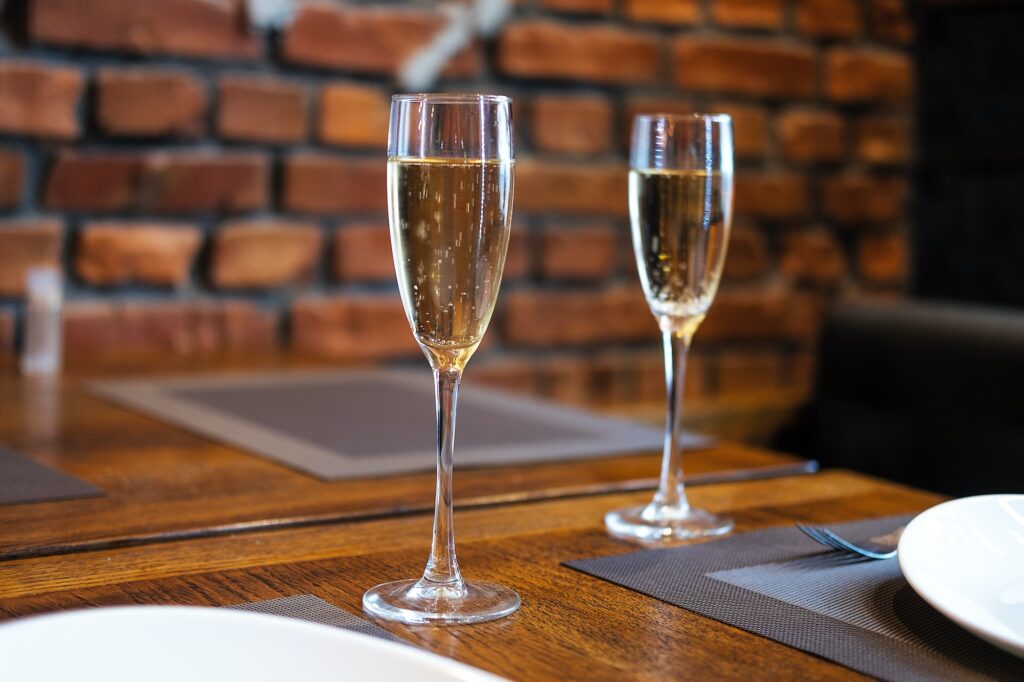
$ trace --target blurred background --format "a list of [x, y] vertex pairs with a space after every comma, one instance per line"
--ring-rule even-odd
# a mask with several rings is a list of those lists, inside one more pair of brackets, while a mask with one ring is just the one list
[[[195, 363], [279, 352], [337, 362], [424, 362], [412, 340], [396, 293], [386, 221], [384, 156], [389, 95], [405, 88], [503, 93], [514, 97], [518, 160], [514, 230], [498, 312], [466, 379], [569, 402], [659, 419], [663, 409], [662, 363], [655, 324], [641, 296], [629, 244], [625, 164], [629, 121], [636, 111], [722, 111], [734, 117], [737, 161], [735, 225], [721, 291], [695, 341], [687, 379], [687, 419], [699, 428], [799, 450], [822, 448], [820, 397], [837, 384], [814, 385], [819, 349], [862, 337], [865, 344], [833, 350], [833, 373], [864, 402], [902, 360], [881, 361], [874, 314], [841, 317], [831, 342], [819, 332], [833, 310], [867, 303], [935, 299], [1018, 306], [1024, 301], [1024, 236], [1018, 215], [1024, 98], [1019, 87], [1021, 10], [1014, 2], [904, 2], [900, 0], [532, 0], [479, 2], [280, 0], [6, 0], [0, 75], [0, 354], [13, 357], [23, 334], [25, 273], [35, 265], [56, 264], [67, 276], [64, 334], [66, 365]], [[924, 394], [943, 393], [942, 371], [920, 366], [913, 380]], [[955, 318], [923, 321], [924, 336], [971, 325]], [[828, 427], [841, 442], [872, 427], [863, 413], [856, 428]], [[1019, 366], [1001, 362], [992, 376], [1020, 377]], [[917, 358], [921, 343], [911, 339], [898, 352]], [[1023, 403], [1009, 388], [999, 402]], [[889, 331], [914, 314], [896, 313]]]

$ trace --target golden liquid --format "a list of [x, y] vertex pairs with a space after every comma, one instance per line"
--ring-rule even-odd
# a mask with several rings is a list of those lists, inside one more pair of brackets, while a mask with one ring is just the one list
[[389, 214], [394, 258], [403, 303], [415, 336], [435, 367], [463, 367], [478, 346], [493, 312], [502, 275], [508, 242], [513, 193], [513, 162], [448, 159], [392, 159], [388, 161]]
[[717, 291], [725, 256], [732, 215], [732, 175], [728, 174], [689, 171], [631, 170], [629, 180], [630, 210], [634, 250], [642, 286], [651, 309], [663, 330], [679, 333], [692, 333], [703, 319]]

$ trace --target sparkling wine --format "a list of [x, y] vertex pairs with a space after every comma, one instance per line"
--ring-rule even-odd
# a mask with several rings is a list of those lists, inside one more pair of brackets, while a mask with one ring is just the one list
[[388, 163], [388, 181], [393, 251], [402, 300], [416, 339], [437, 363], [463, 366], [480, 342], [493, 312], [505, 260], [512, 207], [514, 162], [453, 159], [392, 159]]
[[703, 319], [716, 293], [724, 261], [731, 222], [732, 176], [724, 173], [681, 170], [630, 170], [629, 194], [634, 250], [642, 286], [652, 311], [665, 331], [693, 330]]

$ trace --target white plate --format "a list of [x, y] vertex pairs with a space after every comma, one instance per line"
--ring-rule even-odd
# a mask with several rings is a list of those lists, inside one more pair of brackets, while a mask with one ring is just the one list
[[912, 520], [903, 533], [898, 546], [898, 557], [901, 571], [913, 589], [937, 610], [972, 633], [1014, 654], [1024, 657], [1024, 495], [987, 495], [950, 501], [929, 509]]
[[413, 680], [435, 682], [500, 682], [501, 678], [416, 648], [341, 629], [277, 616], [207, 608], [154, 606], [87, 609], [29, 618], [0, 626], [0, 677], [6, 680], [33, 681], [115, 682], [145, 680], [152, 682], [280, 682], [291, 680], [313, 682]]

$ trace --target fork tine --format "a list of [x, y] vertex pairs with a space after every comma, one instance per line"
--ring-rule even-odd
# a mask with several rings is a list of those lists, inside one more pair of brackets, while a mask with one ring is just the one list
[[897, 551], [880, 552], [857, 546], [842, 538], [831, 531], [825, 528], [821, 529], [823, 534], [840, 545], [847, 551], [866, 557], [880, 559], [894, 557]]
[[808, 524], [796, 524], [796, 527], [810, 538], [818, 543], [848, 555], [878, 559], [888, 559], [896, 556], [896, 548], [889, 551], [877, 551], [856, 545], [839, 536], [827, 528], [807, 525]]
[[810, 527], [800, 523], [796, 523], [795, 527], [811, 539], [817, 542], [818, 540], [813, 532]]
[[859, 554], [863, 554], [863, 550], [849, 542], [827, 529], [823, 528], [821, 530], [822, 534], [830, 540], [837, 546], [841, 547], [847, 551], [853, 552]]
[[796, 523], [795, 527], [806, 535], [811, 539], [817, 542], [819, 541], [812, 527], [801, 523]]
[[838, 545], [828, 537], [824, 535], [821, 528], [802, 524], [797, 524], [797, 528], [803, 532], [809, 537], [820, 544], [830, 548], [844, 551], [848, 551]]
[[817, 528], [816, 530], [820, 535], [824, 544], [825, 544], [835, 549], [843, 552], [847, 552], [851, 551], [850, 548], [840, 543], [823, 528]]
[[830, 533], [825, 527], [811, 527], [821, 543], [836, 550], [843, 552], [852, 552], [853, 550], [847, 545], [842, 543], [838, 537]]

